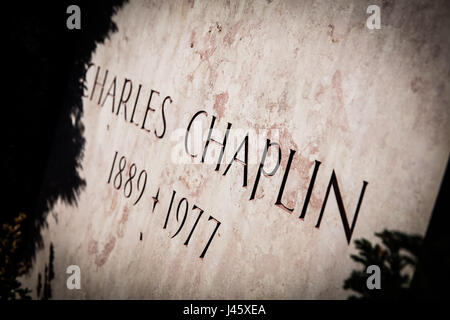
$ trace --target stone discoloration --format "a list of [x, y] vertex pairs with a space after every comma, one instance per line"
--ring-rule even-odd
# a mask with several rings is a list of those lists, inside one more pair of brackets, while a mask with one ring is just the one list
[[228, 102], [229, 97], [227, 92], [225, 92], [215, 95], [215, 100], [213, 108], [214, 108], [217, 113], [219, 118], [221, 118], [223, 117], [227, 101]]

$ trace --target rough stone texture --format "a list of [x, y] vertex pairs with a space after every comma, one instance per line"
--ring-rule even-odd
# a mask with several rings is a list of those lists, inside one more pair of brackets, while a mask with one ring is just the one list
[[[123, 109], [119, 115], [112, 114], [110, 98], [102, 108], [93, 100], [84, 97], [85, 151], [82, 174], [87, 184], [74, 207], [59, 202], [48, 216], [48, 228], [44, 230], [45, 248], [39, 252], [33, 269], [25, 279], [25, 285], [35, 289], [38, 272], [43, 273], [51, 241], [55, 249], [55, 278], [52, 284], [54, 298], [231, 298], [345, 298], [350, 294], [342, 289], [343, 281], [356, 266], [348, 256], [356, 250], [347, 242], [333, 191], [330, 195], [320, 228], [315, 228], [332, 170], [336, 172], [348, 217], [351, 222], [364, 179], [369, 182], [352, 238], [374, 239], [373, 234], [385, 228], [420, 234], [425, 233], [449, 154], [450, 40], [449, 6], [443, 1], [191, 1], [130, 2], [114, 17], [119, 29], [94, 55], [93, 62], [117, 77], [117, 101], [125, 78], [133, 80], [133, 89], [127, 112], [128, 120], [138, 85], [143, 84], [143, 97], [136, 115], [136, 122], [141, 122], [150, 88], [159, 91], [152, 105], [157, 109], [168, 94], [174, 102], [166, 106], [167, 130], [163, 140], [124, 120]], [[206, 131], [213, 115], [217, 116], [216, 127], [224, 132], [228, 121], [233, 124], [231, 133], [240, 132], [239, 144], [246, 130], [256, 129], [281, 144], [283, 155], [281, 167], [273, 177], [262, 176], [255, 199], [249, 200], [261, 153], [250, 149], [249, 186], [242, 188], [242, 167], [237, 164], [224, 176], [225, 160], [217, 173], [212, 164], [199, 164], [199, 158], [191, 159], [182, 149], [178, 156], [174, 153], [193, 114], [202, 109], [208, 111], [208, 118], [200, 117]], [[115, 151], [149, 173], [145, 194], [136, 205], [119, 190], [106, 183]], [[297, 150], [282, 201], [296, 209], [291, 214], [274, 205], [290, 149]], [[305, 220], [299, 217], [314, 166], [314, 160], [322, 161]], [[82, 290], [67, 290], [65, 269], [73, 263], [81, 267]], [[186, 197], [189, 203], [189, 216], [180, 234], [171, 239], [179, 225], [174, 216], [180, 197]], [[366, 29], [366, 9], [371, 3], [381, 6], [381, 30]], [[196, 216], [190, 209], [194, 203], [205, 211], [188, 247], [183, 245]], [[204, 259], [198, 257], [215, 225], [209, 214], [222, 222]], [[148, 129], [162, 131], [160, 112], [149, 113]], [[163, 227], [173, 188], [177, 193], [167, 229]], [[91, 93], [95, 67], [87, 75], [87, 94]], [[160, 200], [152, 214], [153, 199], [159, 186]], [[231, 143], [225, 157], [230, 160], [236, 149]], [[107, 78], [106, 91], [112, 78]]]

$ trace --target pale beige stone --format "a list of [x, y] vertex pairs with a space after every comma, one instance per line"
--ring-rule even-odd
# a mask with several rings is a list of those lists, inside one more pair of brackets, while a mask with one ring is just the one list
[[[349, 258], [355, 251], [353, 244], [348, 245], [333, 191], [330, 195], [320, 228], [315, 228], [332, 169], [336, 172], [348, 217], [351, 222], [363, 181], [369, 181], [351, 241], [363, 237], [374, 240], [374, 233], [386, 228], [424, 235], [449, 155], [449, 20], [442, 8], [444, 2], [411, 1], [381, 2], [381, 30], [366, 29], [366, 7], [373, 2], [355, 1], [133, 1], [122, 8], [114, 18], [119, 30], [95, 51], [92, 62], [117, 77], [117, 101], [125, 78], [133, 80], [133, 98], [139, 83], [143, 85], [143, 99], [136, 117], [141, 121], [150, 88], [159, 91], [154, 106], [158, 108], [166, 95], [174, 101], [166, 107], [167, 129], [163, 139], [159, 139], [111, 112], [110, 101], [103, 107], [84, 97], [85, 152], [81, 174], [87, 184], [75, 207], [59, 202], [53, 209], [59, 220], [48, 214], [48, 228], [42, 231], [46, 247], [38, 253], [34, 267], [24, 284], [34, 288], [47, 260], [50, 241], [55, 247], [55, 279], [52, 283], [54, 298], [115, 298], [226, 299], [345, 298], [351, 293], [342, 290], [343, 282], [357, 265]], [[206, 110], [209, 118], [199, 117], [206, 131], [214, 114], [217, 118], [216, 127], [223, 132], [228, 122], [233, 124], [231, 132], [255, 129], [276, 137], [283, 150], [282, 165], [273, 178], [262, 176], [255, 200], [249, 200], [261, 153], [251, 154], [255, 161], [249, 166], [248, 187], [242, 188], [242, 168], [236, 163], [224, 177], [225, 160], [219, 172], [182, 152], [177, 159], [186, 163], [174, 163], [172, 153], [181, 140], [174, 137], [175, 133], [186, 129], [191, 117], [199, 110]], [[138, 205], [107, 183], [115, 150], [149, 174], [146, 192]], [[274, 205], [290, 148], [296, 151], [283, 200], [296, 208], [291, 214]], [[186, 197], [189, 203], [189, 217], [180, 234], [171, 239], [178, 226], [174, 214], [180, 197]], [[315, 161], [322, 161], [304, 222], [299, 217]], [[67, 290], [65, 269], [73, 263], [81, 267], [81, 290]], [[205, 210], [189, 245], [183, 245], [196, 216], [190, 209], [194, 203]], [[204, 259], [198, 258], [216, 223], [207, 220], [210, 214], [222, 222]], [[173, 188], [178, 192], [167, 230], [163, 227]], [[159, 111], [150, 113], [148, 128], [162, 130]], [[96, 70], [92, 67], [87, 78], [89, 95]], [[152, 214], [153, 199], [159, 186], [160, 202]], [[236, 146], [227, 151], [227, 161], [233, 156]]]

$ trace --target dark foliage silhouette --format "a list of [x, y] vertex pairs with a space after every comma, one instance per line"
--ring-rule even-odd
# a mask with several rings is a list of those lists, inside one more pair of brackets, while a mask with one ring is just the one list
[[[351, 258], [362, 265], [362, 269], [353, 271], [350, 276], [344, 283], [344, 289], [350, 289], [360, 294], [360, 296], [351, 295], [349, 299], [355, 299], [359, 298], [368, 299], [400, 299], [410, 297], [409, 285], [412, 278], [406, 272], [406, 267], [410, 266], [414, 269], [418, 262], [420, 256], [422, 244], [422, 237], [417, 235], [408, 235], [401, 232], [384, 230], [383, 232], [374, 234], [382, 240], [382, 245], [378, 244], [374, 245], [365, 239], [361, 239], [355, 240], [355, 245], [359, 252], [359, 255], [351, 255]], [[366, 271], [369, 265], [376, 265], [380, 268], [381, 274], [381, 289], [368, 289], [367, 284], [367, 280], [370, 275]]]
[[1, 235], [0, 255], [2, 259], [0, 267], [0, 298], [9, 300], [22, 299], [28, 299], [32, 298], [29, 296], [30, 290], [22, 287], [20, 282], [16, 279], [26, 273], [30, 266], [29, 262], [19, 258], [16, 252], [20, 247], [22, 240], [21, 234], [23, 223], [26, 217], [24, 213], [20, 213], [14, 220], [13, 224], [4, 223], [1, 227], [0, 235]]
[[[29, 266], [34, 258], [36, 249], [43, 247], [41, 229], [45, 226], [46, 216], [58, 199], [75, 206], [79, 195], [86, 183], [79, 175], [84, 147], [83, 127], [81, 119], [83, 113], [82, 96], [84, 88], [84, 78], [88, 64], [98, 44], [102, 43], [113, 32], [118, 30], [111, 17], [126, 2], [122, 0], [100, 1], [63, 1], [54, 2], [10, 3], [4, 20], [8, 26], [5, 38], [8, 48], [3, 59], [8, 62], [4, 65], [7, 82], [2, 119], [2, 148], [5, 156], [0, 157], [4, 184], [7, 188], [3, 194], [5, 207], [0, 218], [0, 224], [12, 225], [21, 211], [26, 215], [21, 224], [20, 243], [9, 260]], [[70, 30], [66, 28], [67, 6], [77, 4], [81, 9], [81, 30]], [[8, 298], [9, 283], [13, 284], [18, 272], [13, 272], [7, 267], [2, 279], [0, 298]], [[0, 267], [6, 264], [5, 248], [1, 248]]]
[[52, 293], [51, 282], [54, 278], [55, 274], [54, 273], [54, 250], [53, 245], [51, 242], [50, 248], [49, 259], [49, 263], [45, 265], [44, 282], [43, 292], [43, 296], [42, 298], [43, 300], [47, 300], [52, 298]]

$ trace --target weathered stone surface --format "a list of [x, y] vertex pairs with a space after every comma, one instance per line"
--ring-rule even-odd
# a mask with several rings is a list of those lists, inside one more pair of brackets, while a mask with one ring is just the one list
[[[384, 1], [375, 3], [362, 1], [132, 1], [114, 17], [119, 29], [105, 44], [98, 47], [88, 73], [83, 120], [86, 140], [82, 174], [87, 183], [75, 207], [59, 202], [48, 217], [48, 229], [43, 230], [46, 247], [38, 254], [35, 265], [24, 284], [35, 289], [38, 272], [43, 272], [51, 241], [55, 250], [55, 279], [52, 284], [54, 298], [276, 298], [345, 298], [349, 294], [342, 289], [343, 281], [356, 266], [349, 256], [355, 248], [348, 243], [332, 188], [319, 229], [315, 228], [331, 175], [335, 171], [348, 220], [351, 225], [364, 180], [368, 182], [351, 240], [363, 237], [374, 240], [373, 234], [386, 228], [420, 234], [425, 233], [449, 154], [450, 49], [448, 7], [443, 1]], [[232, 123], [226, 154], [218, 172], [214, 170], [219, 148], [211, 143], [208, 155], [214, 163], [200, 163], [201, 154], [193, 159], [184, 151], [184, 133], [193, 115], [202, 109], [209, 113], [198, 117], [205, 134], [213, 116], [217, 117], [213, 136], [221, 140], [228, 123]], [[261, 176], [254, 200], [250, 198], [266, 138], [280, 143], [282, 152], [281, 165], [273, 177]], [[132, 162], [137, 166], [132, 195], [127, 199], [123, 186], [118, 190], [113, 187], [118, 166], [107, 184], [115, 151], [127, 159], [123, 180], [124, 185]], [[235, 162], [225, 177], [223, 173], [247, 131], [260, 133], [259, 150], [255, 150], [255, 139], [249, 138], [248, 186], [243, 189], [243, 166]], [[286, 167], [290, 149], [296, 150], [282, 199], [285, 206], [294, 207], [292, 214], [274, 205]], [[114, 114], [111, 96], [97, 104], [101, 88], [97, 86], [90, 100], [98, 66], [100, 81], [108, 73], [102, 99], [107, 95], [113, 77], [117, 76]], [[81, 267], [81, 290], [67, 290], [65, 269], [72, 263]], [[369, 4], [381, 5], [381, 30], [366, 29], [366, 9]], [[321, 162], [304, 220], [299, 219], [316, 161]], [[138, 173], [145, 168], [148, 177], [143, 196], [135, 206]], [[116, 114], [125, 79], [132, 81], [131, 99]], [[185, 204], [180, 205], [179, 221], [175, 217], [178, 203], [185, 196], [189, 206], [185, 227], [172, 239], [181, 222]], [[188, 246], [183, 245], [200, 211], [191, 209], [194, 204], [204, 210]], [[216, 225], [209, 215], [221, 222], [204, 258], [199, 257]], [[141, 129], [151, 89], [160, 92], [153, 96], [145, 127], [151, 131]], [[167, 227], [163, 229], [173, 189], [176, 193]], [[160, 140], [163, 129], [161, 105], [168, 95], [165, 107], [166, 131]], [[130, 120], [139, 84], [141, 89], [133, 124]], [[158, 188], [160, 200], [152, 211]], [[122, 98], [126, 97], [129, 88], [125, 87]]]

